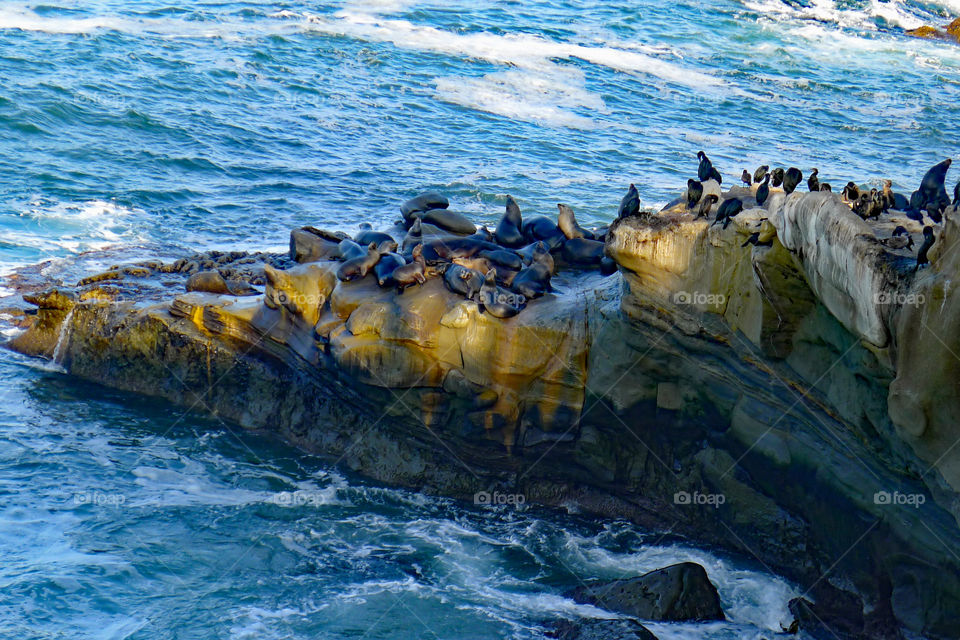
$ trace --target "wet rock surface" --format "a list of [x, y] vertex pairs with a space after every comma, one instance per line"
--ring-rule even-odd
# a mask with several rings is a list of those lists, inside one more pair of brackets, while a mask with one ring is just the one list
[[703, 567], [695, 563], [681, 563], [656, 570], [639, 577], [579, 587], [570, 594], [578, 602], [590, 604], [615, 612], [646, 620], [675, 622], [725, 620], [717, 590], [710, 581]]

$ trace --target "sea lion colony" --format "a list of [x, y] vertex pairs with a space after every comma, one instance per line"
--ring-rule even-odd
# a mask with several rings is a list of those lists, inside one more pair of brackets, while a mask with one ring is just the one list
[[[448, 198], [430, 191], [404, 202], [399, 209], [403, 219], [387, 231], [375, 231], [365, 222], [354, 238], [306, 227], [330, 246], [323, 253], [330, 259], [343, 261], [336, 276], [346, 283], [373, 274], [381, 288], [393, 287], [400, 293], [410, 286], [423, 284], [428, 278], [441, 277], [449, 290], [477, 302], [480, 309], [498, 318], [509, 318], [521, 312], [527, 301], [554, 291], [551, 280], [560, 265], [598, 269], [609, 276], [617, 267], [603, 251], [607, 228], [583, 229], [569, 206], [559, 203], [557, 221], [541, 215], [524, 217], [516, 201], [507, 195], [504, 214], [493, 232], [477, 226], [464, 215], [451, 210]], [[947, 195], [944, 178], [952, 162], [949, 158], [930, 169], [909, 199], [893, 191], [889, 179], [881, 189], [864, 190], [851, 180], [838, 197], [863, 219], [878, 219], [884, 214], [895, 210], [922, 224], [925, 215], [939, 225], [946, 207], [960, 205], [960, 182], [954, 189], [953, 203]], [[685, 196], [679, 200], [695, 219], [708, 217], [719, 202], [712, 225], [722, 224], [723, 230], [744, 208], [743, 199], [721, 193], [722, 176], [702, 150], [698, 155], [698, 179], [688, 179]], [[795, 167], [770, 169], [762, 164], [752, 175], [744, 168], [740, 179], [747, 188], [754, 187], [756, 207], [766, 206], [772, 186], [790, 195], [803, 181], [802, 171]], [[640, 198], [635, 185], [631, 184], [621, 201], [617, 218], [640, 215]], [[908, 230], [898, 225], [891, 237], [879, 240], [886, 248], [913, 250], [914, 242]], [[935, 239], [932, 225], [922, 228], [923, 241], [917, 255], [917, 268], [928, 263], [926, 255]], [[819, 181], [819, 169], [813, 169], [806, 182], [809, 191], [832, 191], [830, 184]], [[770, 246], [772, 241], [755, 232], [741, 245]]]
[[[397, 289], [398, 295], [411, 286], [424, 284], [428, 278], [440, 277], [449, 290], [477, 302], [480, 310], [499, 318], [510, 318], [523, 310], [527, 301], [555, 291], [550, 281], [561, 265], [582, 269], [598, 268], [606, 275], [612, 274], [617, 267], [604, 253], [605, 229], [586, 229], [580, 226], [571, 207], [559, 203], [557, 221], [544, 216], [523, 216], [515, 200], [508, 195], [504, 214], [493, 233], [485, 227], [478, 227], [463, 214], [450, 210], [448, 198], [430, 191], [404, 202], [399, 209], [403, 219], [387, 231], [375, 231], [366, 223], [353, 238], [309, 227], [303, 228], [315, 235], [324, 246], [319, 256], [341, 261], [336, 276], [342, 283], [358, 280], [372, 273], [381, 287]], [[634, 188], [630, 210], [639, 209], [639, 199]]]

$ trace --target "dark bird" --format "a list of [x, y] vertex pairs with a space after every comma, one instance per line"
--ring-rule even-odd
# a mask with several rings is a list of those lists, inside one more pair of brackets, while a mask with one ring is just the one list
[[820, 186], [820, 191], [823, 192], [832, 192], [832, 186], [828, 183], [821, 183]]
[[712, 163], [702, 150], [698, 152], [697, 157], [699, 160], [698, 175], [698, 179], [702, 182], [710, 179], [713, 168]]
[[902, 226], [897, 226], [892, 233], [890, 238], [881, 240], [884, 245], [892, 249], [898, 249], [907, 248], [908, 250], [912, 250], [914, 244], [911, 233]]
[[854, 203], [851, 208], [861, 219], [866, 219], [869, 202], [869, 194], [863, 192]]
[[776, 187], [780, 187], [784, 180], [784, 169], [780, 168], [776, 168], [772, 171], [771, 182], [771, 186]]
[[722, 184], [722, 177], [718, 170], [712, 167], [710, 171], [710, 179], [715, 180], [718, 184]]
[[732, 218], [739, 214], [743, 209], [743, 205], [741, 200], [737, 198], [731, 198], [724, 201], [720, 206], [718, 210], [717, 216], [712, 226], [722, 221], [723, 223], [723, 229], [726, 229]]
[[618, 212], [618, 218], [623, 218], [631, 216], [635, 216], [639, 214], [639, 194], [634, 184], [630, 184], [628, 191], [621, 201]]
[[768, 198], [770, 189], [769, 186], [770, 178], [770, 174], [766, 174], [763, 179], [763, 181], [758, 188], [755, 194], [757, 205], [762, 207]]
[[759, 183], [769, 171], [769, 165], [762, 165], [755, 170], [753, 177], [753, 183]]
[[883, 211], [883, 197], [882, 193], [875, 189], [871, 189], [869, 196], [866, 213], [866, 217], [878, 218]]
[[752, 185], [752, 179], [750, 173], [745, 169], [743, 169], [741, 177], [741, 181], [748, 187]]
[[820, 191], [820, 185], [818, 177], [818, 168], [813, 168], [811, 173], [807, 181], [808, 188], [810, 192]]
[[842, 197], [844, 201], [849, 203], [857, 201], [860, 197], [860, 192], [855, 182], [849, 181], [842, 191]]
[[783, 181], [783, 187], [785, 194], [792, 194], [802, 180], [802, 172], [793, 166], [786, 171]]
[[698, 212], [694, 219], [708, 217], [712, 207], [719, 199], [716, 194], [708, 194], [702, 198]]
[[700, 200], [703, 194], [703, 186], [701, 182], [692, 179], [688, 179], [687, 200], [688, 210], [692, 210]]
[[932, 226], [925, 226], [923, 229], [923, 233], [924, 239], [917, 253], [917, 262], [914, 272], [918, 271], [920, 267], [929, 264], [928, 253], [935, 241], [933, 230]]
[[760, 232], [753, 232], [749, 237], [741, 246], [742, 248], [747, 246], [751, 244], [758, 247], [763, 246], [767, 247], [772, 246], [772, 239], [765, 242], [760, 242], [759, 239]]

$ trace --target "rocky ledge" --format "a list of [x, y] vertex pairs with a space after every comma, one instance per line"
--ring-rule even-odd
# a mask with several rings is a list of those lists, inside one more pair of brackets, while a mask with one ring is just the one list
[[[958, 269], [959, 213], [948, 207], [923, 270], [910, 250], [882, 241], [896, 225], [920, 241], [920, 224], [892, 210], [876, 222], [864, 222], [835, 193], [773, 193], [757, 207], [752, 186], [719, 193], [720, 204], [738, 197], [744, 210], [720, 226], [677, 206], [656, 214], [640, 212], [628, 197], [610, 229], [586, 231], [561, 207], [561, 226], [522, 222], [510, 206], [496, 234], [473, 233], [434, 196], [404, 204], [404, 223], [383, 232], [364, 231], [359, 253], [345, 236], [304, 227], [291, 235], [291, 256], [204, 254], [176, 262], [120, 266], [67, 287], [27, 273], [12, 282], [36, 308], [17, 311], [25, 331], [9, 343], [20, 352], [53, 359], [72, 375], [175, 402], [249, 428], [273, 431], [293, 443], [381, 481], [489, 503], [522, 493], [526, 500], [634, 522], [744, 555], [796, 581], [805, 594], [790, 604], [798, 625], [818, 638], [955, 637], [960, 619], [960, 446], [958, 375], [960, 341], [960, 298], [949, 291]], [[517, 269], [547, 269], [521, 279]], [[589, 602], [595, 584], [575, 596]], [[397, 261], [389, 271], [375, 267], [387, 259]]]

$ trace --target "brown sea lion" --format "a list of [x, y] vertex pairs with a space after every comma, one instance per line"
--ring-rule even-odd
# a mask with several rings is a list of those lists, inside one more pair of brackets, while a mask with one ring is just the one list
[[408, 287], [416, 283], [421, 285], [426, 282], [426, 265], [422, 255], [423, 245], [419, 244], [412, 250], [412, 262], [398, 267], [392, 272], [391, 277], [396, 283], [398, 293], [402, 293]]
[[580, 226], [577, 221], [573, 210], [569, 206], [562, 204], [558, 204], [558, 226], [563, 233], [568, 239], [577, 238], [585, 238], [592, 239], [593, 237], [591, 233]]
[[365, 277], [369, 271], [373, 269], [378, 262], [381, 255], [375, 243], [371, 242], [368, 246], [365, 255], [348, 260], [341, 265], [337, 272], [337, 278], [342, 281], [346, 282]]

